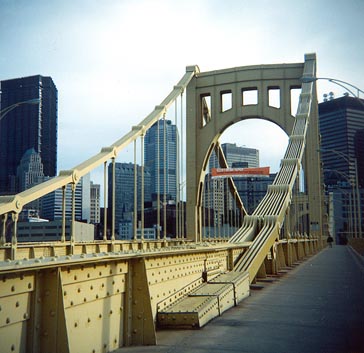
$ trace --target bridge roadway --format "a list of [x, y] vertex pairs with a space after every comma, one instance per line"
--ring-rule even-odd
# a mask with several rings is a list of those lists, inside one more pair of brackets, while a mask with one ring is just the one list
[[331, 249], [327, 248], [277, 278], [271, 277], [266, 281], [256, 283], [263, 286], [263, 290], [251, 290], [251, 296], [199, 330], [165, 330], [157, 332], [158, 346], [130, 347], [118, 349], [116, 353], [157, 353], [205, 353], [209, 352], [270, 353], [357, 353], [364, 352], [364, 259], [348, 246], [335, 246]]

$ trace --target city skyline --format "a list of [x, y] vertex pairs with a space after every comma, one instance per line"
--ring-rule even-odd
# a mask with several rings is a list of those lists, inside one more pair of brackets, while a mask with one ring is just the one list
[[[281, 1], [273, 5], [267, 1], [259, 1], [253, 4], [242, 1], [232, 1], [228, 7], [213, 1], [187, 1], [180, 4], [169, 1], [109, 1], [101, 7], [97, 1], [65, 1], [53, 4], [37, 0], [31, 3], [21, 0], [13, 2], [0, 0], [0, 8], [4, 19], [0, 36], [2, 80], [39, 74], [52, 76], [59, 92], [59, 106], [58, 171], [71, 168], [98, 152], [103, 147], [111, 144], [126, 133], [152, 111], [155, 105], [159, 104], [183, 74], [187, 65], [196, 64], [204, 71], [239, 66], [288, 62], [302, 62], [305, 52], [316, 52], [318, 60], [318, 76], [343, 79], [361, 87], [364, 80], [364, 74], [361, 65], [364, 49], [364, 43], [355, 37], [363, 30], [361, 16], [364, 4], [358, 1], [350, 1], [343, 4], [328, 4], [322, 1], [308, 1], [303, 4], [294, 4], [290, 1]], [[286, 146], [285, 134], [277, 127], [252, 120], [242, 122], [232, 132], [228, 131], [222, 137], [222, 142], [232, 142], [242, 146], [259, 149], [262, 166], [270, 165], [275, 172]], [[322, 94], [331, 91], [338, 97], [345, 91], [341, 88], [323, 81], [318, 81], [318, 96], [321, 101]], [[118, 160], [125, 162], [131, 161], [131, 148]], [[221, 43], [223, 50], [215, 51], [216, 43]], [[186, 17], [193, 26], [175, 26], [186, 23]], [[161, 46], [168, 55], [159, 55]], [[100, 178], [92, 176], [92, 180], [99, 182]], [[16, 44], [11, 40], [17, 38]]]
[[44, 176], [52, 177], [57, 174], [57, 122], [58, 118], [57, 111], [57, 99], [58, 91], [51, 77], [39, 75], [33, 76], [24, 77], [5, 80], [0, 80], [0, 108], [2, 109], [13, 106], [21, 102], [26, 102], [30, 100], [39, 100], [39, 104], [22, 104], [2, 115], [0, 122], [0, 194], [9, 194], [21, 191], [18, 186], [17, 175], [17, 169], [22, 158], [28, 149], [33, 149], [40, 155], [43, 168]]

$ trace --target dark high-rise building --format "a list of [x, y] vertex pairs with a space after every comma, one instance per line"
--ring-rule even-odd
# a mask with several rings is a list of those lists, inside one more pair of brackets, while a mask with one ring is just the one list
[[364, 100], [346, 96], [340, 98], [328, 100], [319, 104], [319, 121], [321, 138], [322, 158], [324, 170], [325, 182], [326, 185], [335, 185], [339, 181], [355, 180], [355, 160], [357, 161], [359, 185], [364, 187]]
[[336, 99], [331, 98], [319, 104], [319, 121], [321, 138], [322, 158], [324, 174], [324, 180], [326, 187], [326, 198], [328, 207], [329, 223], [329, 231], [338, 243], [346, 243], [346, 239], [352, 237], [361, 237], [363, 226], [364, 195], [363, 191], [364, 183], [364, 100], [345, 95]]
[[18, 103], [34, 99], [39, 99], [39, 104], [22, 104], [13, 109], [6, 114], [0, 117], [0, 194], [6, 194], [19, 190], [11, 190], [11, 182], [17, 174], [17, 169], [21, 159], [26, 151], [33, 148], [40, 155], [43, 165], [43, 171], [45, 176], [55, 176], [57, 167], [57, 89], [50, 77], [46, 77], [39, 75], [27, 77], [0, 81], [0, 93], [1, 91], [0, 111], [4, 111], [4, 109]]

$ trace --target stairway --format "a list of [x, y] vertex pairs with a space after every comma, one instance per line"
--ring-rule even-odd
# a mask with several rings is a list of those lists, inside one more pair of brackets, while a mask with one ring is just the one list
[[189, 293], [163, 309], [157, 313], [157, 323], [159, 328], [200, 328], [215, 317], [222, 315], [223, 312], [236, 305], [250, 294], [249, 284], [249, 276], [247, 272], [236, 272], [232, 271], [221, 274], [197, 287]]

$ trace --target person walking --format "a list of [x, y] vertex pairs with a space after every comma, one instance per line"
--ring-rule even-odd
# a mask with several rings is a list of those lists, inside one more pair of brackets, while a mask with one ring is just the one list
[[328, 239], [327, 237], [327, 242], [330, 248], [332, 248], [333, 239], [329, 233]]

